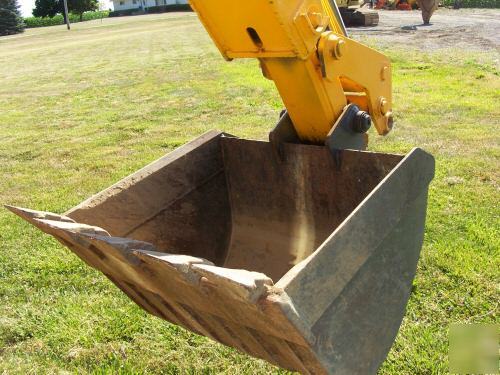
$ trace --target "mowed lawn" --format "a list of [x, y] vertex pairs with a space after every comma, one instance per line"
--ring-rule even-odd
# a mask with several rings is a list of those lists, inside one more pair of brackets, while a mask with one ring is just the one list
[[[264, 139], [283, 106], [272, 83], [262, 77], [256, 60], [224, 62], [193, 13], [176, 13], [95, 21], [73, 25], [71, 33], [60, 27], [30, 30], [19, 36], [0, 38], [0, 202], [60, 213], [135, 170], [210, 129], [220, 129], [241, 137]], [[382, 49], [394, 62], [395, 130], [385, 138], [371, 134], [370, 150], [404, 153], [418, 145], [435, 155], [437, 163], [436, 177], [431, 186], [425, 242], [408, 310], [396, 342], [380, 374], [429, 374], [448, 373], [448, 331], [450, 323], [498, 322], [499, 281], [500, 87], [497, 51], [469, 51], [457, 48], [423, 52], [397, 44]], [[145, 314], [103, 276], [90, 268], [55, 241], [26, 224], [6, 210], [0, 209], [0, 373], [162, 373], [171, 374], [226, 373], [233, 374], [286, 373], [275, 367]], [[364, 41], [376, 46], [375, 37]]]

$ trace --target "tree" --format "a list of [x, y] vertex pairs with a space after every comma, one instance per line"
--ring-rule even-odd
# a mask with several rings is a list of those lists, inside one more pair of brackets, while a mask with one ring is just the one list
[[24, 32], [24, 23], [19, 11], [19, 7], [16, 0], [0, 0], [0, 35], [9, 35]]
[[58, 0], [35, 0], [35, 7], [32, 12], [33, 16], [38, 17], [48, 17], [53, 18], [56, 14], [61, 13], [64, 15], [63, 6], [63, 2]]
[[[64, 11], [63, 0], [35, 0], [35, 7], [33, 10], [33, 15], [36, 17], [53, 17], [60, 12], [64, 17]], [[94, 11], [98, 9], [98, 0], [67, 0], [68, 8], [70, 13], [77, 14], [80, 16], [80, 22], [83, 18], [83, 13], [87, 11]]]
[[98, 0], [68, 0], [68, 7], [70, 12], [74, 14], [78, 14], [80, 17], [80, 21], [84, 20], [83, 19], [83, 13], [87, 11], [93, 11], [98, 10]]

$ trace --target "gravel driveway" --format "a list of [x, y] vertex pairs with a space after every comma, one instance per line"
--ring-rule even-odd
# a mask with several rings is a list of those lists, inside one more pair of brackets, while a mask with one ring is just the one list
[[451, 47], [479, 50], [489, 50], [494, 49], [499, 50], [500, 42], [500, 9], [462, 9], [458, 10], [439, 8], [431, 18], [431, 25], [423, 26], [420, 11], [393, 11], [383, 10], [379, 11], [380, 20], [378, 26], [372, 27], [351, 28], [348, 33], [355, 38], [366, 36], [375, 38], [382, 43], [397, 44], [404, 46], [416, 47], [425, 50], [432, 50]]

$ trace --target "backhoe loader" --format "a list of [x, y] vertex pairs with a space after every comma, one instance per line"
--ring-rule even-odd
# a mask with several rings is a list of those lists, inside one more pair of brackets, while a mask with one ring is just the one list
[[61, 215], [10, 206], [10, 210], [58, 240], [88, 264], [101, 272], [144, 310], [160, 318], [281, 367], [307, 374], [374, 374], [384, 360], [398, 332], [410, 293], [423, 240], [428, 186], [434, 175], [434, 158], [417, 147], [405, 155], [366, 152], [369, 129], [373, 123], [377, 133], [385, 136], [393, 126], [390, 61], [383, 55], [348, 37], [334, 0], [191, 0], [191, 5], [225, 59], [258, 58], [264, 76], [274, 82], [286, 108], [266, 141], [241, 139], [223, 132], [211, 131], [160, 158]]

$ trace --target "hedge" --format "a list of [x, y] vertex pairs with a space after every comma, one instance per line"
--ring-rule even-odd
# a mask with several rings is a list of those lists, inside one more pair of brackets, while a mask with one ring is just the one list
[[192, 11], [191, 7], [187, 4], [174, 4], [170, 5], [154, 6], [147, 8], [147, 13], [161, 13], [165, 12], [184, 11]]
[[109, 17], [113, 17], [126, 16], [134, 15], [145, 14], [145, 12], [143, 10], [139, 9], [127, 9], [123, 10], [120, 10], [112, 11], [109, 13]]
[[[24, 22], [27, 28], [32, 28], [49, 26], [60, 25], [64, 24], [64, 18], [61, 14], [57, 14], [57, 15], [51, 18], [47, 17], [28, 17], [24, 18]], [[83, 14], [82, 21], [87, 21], [95, 19], [99, 19], [108, 17], [110, 12], [108, 11], [98, 11], [94, 12], [84, 12]], [[71, 14], [70, 12], [69, 17], [70, 23], [75, 23], [80, 22], [80, 16], [76, 14]]]
[[442, 0], [442, 5], [454, 7], [454, 6], [458, 5], [459, 8], [500, 8], [500, 0]]
[[192, 11], [191, 7], [187, 4], [173, 4], [171, 5], [167, 5], [155, 6], [149, 7], [144, 10], [140, 8], [122, 10], [118, 10], [110, 12], [109, 17], [128, 16], [133, 15], [137, 15], [151, 13], [159, 13], [179, 11]]

